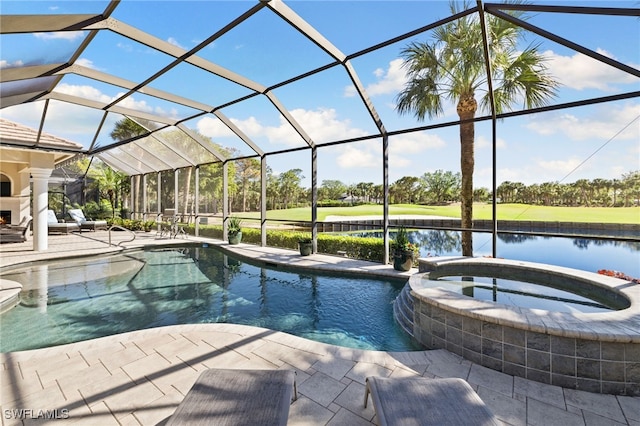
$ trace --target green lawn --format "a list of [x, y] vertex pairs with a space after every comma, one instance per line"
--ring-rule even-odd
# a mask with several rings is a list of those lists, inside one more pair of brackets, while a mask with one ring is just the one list
[[[618, 223], [640, 224], [640, 208], [636, 207], [623, 208], [603, 207], [557, 207], [535, 206], [519, 204], [498, 204], [497, 209], [498, 219], [505, 220], [548, 221], [577, 222]], [[460, 218], [460, 205], [437, 206], [408, 205], [391, 205], [389, 211], [390, 215], [429, 215]], [[349, 216], [355, 216], [382, 215], [382, 206], [374, 205], [364, 205], [352, 207], [326, 207], [318, 209], [318, 220], [323, 222], [328, 215]], [[295, 208], [284, 210], [272, 210], [267, 212], [267, 219], [275, 219], [297, 221], [311, 221], [311, 208]], [[475, 204], [474, 209], [474, 219], [492, 219], [492, 206], [488, 204]], [[253, 212], [249, 213], [235, 213], [239, 216], [249, 218], [259, 218], [259, 213]]]

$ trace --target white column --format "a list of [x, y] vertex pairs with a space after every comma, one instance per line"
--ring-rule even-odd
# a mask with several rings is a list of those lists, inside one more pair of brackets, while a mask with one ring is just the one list
[[44, 251], [48, 249], [48, 230], [47, 219], [48, 197], [48, 180], [52, 173], [52, 169], [31, 167], [30, 171], [33, 184], [33, 251]]

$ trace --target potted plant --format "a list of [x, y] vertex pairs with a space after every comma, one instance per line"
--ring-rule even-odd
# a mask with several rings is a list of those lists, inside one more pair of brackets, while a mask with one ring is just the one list
[[301, 257], [302, 256], [308, 256], [312, 254], [313, 250], [313, 242], [311, 237], [304, 235], [298, 239], [298, 244]]
[[229, 244], [239, 244], [242, 238], [241, 223], [242, 223], [241, 219], [237, 217], [232, 216], [228, 218], [228, 240]]
[[410, 242], [406, 229], [402, 226], [399, 226], [395, 239], [391, 243], [391, 250], [393, 257], [393, 265], [395, 270], [402, 271], [409, 271], [413, 265], [415, 259], [418, 254], [418, 247], [414, 244]]

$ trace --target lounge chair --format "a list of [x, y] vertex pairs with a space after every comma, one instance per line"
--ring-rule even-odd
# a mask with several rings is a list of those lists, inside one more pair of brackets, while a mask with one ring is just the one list
[[54, 211], [49, 209], [47, 212], [47, 216], [48, 234], [54, 234], [58, 233], [69, 234], [70, 232], [79, 231], [80, 227], [77, 223], [73, 222], [68, 223], [63, 221], [59, 221]]
[[167, 425], [276, 425], [286, 425], [291, 401], [297, 397], [295, 381], [295, 372], [291, 370], [238, 370], [208, 369], [201, 374], [169, 420]]
[[469, 384], [462, 379], [453, 378], [447, 379], [431, 379], [420, 377], [395, 378], [367, 377], [366, 384], [364, 405], [366, 409], [369, 393], [370, 393], [379, 426], [392, 425], [413, 426], [411, 425], [465, 425], [499, 425], [500, 423]]
[[30, 227], [32, 220], [32, 216], [25, 216], [18, 225], [8, 225], [0, 229], [0, 243], [25, 242], [27, 239], [27, 233]]
[[88, 229], [94, 231], [98, 229], [107, 229], [108, 225], [106, 220], [94, 220], [90, 218], [86, 218], [82, 210], [80, 209], [70, 209], [68, 212], [72, 219], [79, 225], [80, 229]]
[[21, 229], [28, 226], [31, 222], [33, 217], [29, 215], [25, 215], [21, 220], [19, 224], [15, 225], [9, 224], [5, 225], [5, 228], [12, 228], [14, 229], [19, 228]]

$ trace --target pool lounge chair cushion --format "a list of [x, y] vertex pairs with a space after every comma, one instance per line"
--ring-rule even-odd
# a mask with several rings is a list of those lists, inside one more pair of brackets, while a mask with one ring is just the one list
[[410, 426], [415, 425], [462, 425], [466, 426], [475, 425], [496, 425], [500, 424], [481, 399], [468, 383], [462, 379], [453, 378], [449, 379], [431, 379], [419, 377], [391, 378], [370, 377], [366, 378], [365, 407], [370, 393], [379, 426], [392, 425]]
[[103, 229], [108, 229], [107, 221], [103, 220], [93, 220], [89, 218], [86, 218], [82, 210], [80, 209], [70, 209], [68, 212], [71, 217], [78, 225], [82, 229], [88, 229], [92, 230]]
[[74, 222], [74, 223], [59, 222], [58, 218], [53, 210], [47, 210], [47, 216], [48, 234], [61, 233], [67, 234], [71, 232], [77, 231], [81, 230], [78, 224]]
[[208, 369], [201, 374], [169, 420], [167, 425], [287, 425], [289, 408], [296, 395], [295, 386], [295, 372], [291, 370], [240, 370]]

